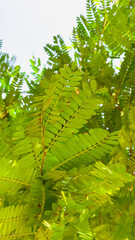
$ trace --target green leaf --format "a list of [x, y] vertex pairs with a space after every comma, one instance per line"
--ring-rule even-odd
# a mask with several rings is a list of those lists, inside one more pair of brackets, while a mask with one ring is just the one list
[[69, 76], [66, 71], [62, 68], [61, 67], [60, 72], [63, 78], [64, 77], [65, 79], [69, 79]]
[[90, 80], [90, 87], [93, 93], [94, 92], [95, 92], [97, 88], [97, 84], [95, 80]]
[[96, 93], [98, 94], [102, 94], [108, 92], [108, 88], [104, 87], [104, 88], [97, 89]]
[[36, 74], [37, 73], [39, 72], [39, 68], [35, 66], [32, 66], [32, 68]]
[[71, 74], [71, 70], [69, 66], [66, 64], [65, 63], [64, 68], [69, 75]]
[[82, 77], [78, 77], [74, 76], [75, 77], [70, 77], [70, 80], [74, 82], [75, 80], [76, 82], [82, 80]]
[[88, 84], [85, 82], [83, 82], [82, 85], [83, 89], [87, 96], [90, 96], [91, 92], [91, 91]]

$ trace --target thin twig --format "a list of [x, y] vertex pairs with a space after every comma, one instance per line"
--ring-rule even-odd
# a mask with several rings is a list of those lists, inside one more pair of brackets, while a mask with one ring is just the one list
[[107, 25], [107, 19], [108, 15], [106, 13], [104, 20], [103, 28], [99, 38], [98, 45], [99, 46], [100, 41], [101, 37], [109, 23], [109, 21]]
[[38, 165], [41, 170], [41, 168], [40, 163], [36, 153], [33, 141], [31, 140], [34, 154]]
[[4, 112], [6, 113], [0, 118], [3, 119], [4, 119], [8, 113], [8, 111]]
[[42, 140], [43, 152], [43, 156], [41, 166], [41, 175], [43, 175], [43, 166], [45, 158], [46, 152], [45, 153], [44, 139], [45, 130], [45, 126], [42, 125], [42, 130], [43, 128], [42, 133]]
[[116, 102], [117, 100], [119, 95], [123, 84], [125, 80], [129, 70], [133, 57], [133, 55], [131, 59], [131, 60], [128, 66], [127, 67], [126, 71], [122, 80], [120, 84], [120, 86], [116, 94]]
[[116, 99], [110, 91], [107, 92], [112, 96], [115, 101], [117, 105], [117, 108], [121, 111], [122, 111], [121, 107], [120, 107], [118, 102], [117, 99], [117, 97]]

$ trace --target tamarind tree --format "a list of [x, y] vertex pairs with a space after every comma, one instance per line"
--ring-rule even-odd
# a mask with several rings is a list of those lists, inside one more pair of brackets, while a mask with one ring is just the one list
[[[14, 66], [14, 58], [10, 59], [8, 54], [0, 53], [0, 239], [55, 240], [82, 239], [93, 240], [135, 240], [135, 225], [135, 182], [134, 178], [135, 172], [135, 30], [135, 2], [130, 0], [113, 1], [109, 0], [86, 0], [86, 17], [82, 15], [77, 18], [77, 25], [73, 30], [71, 42], [75, 57], [70, 56], [69, 49], [60, 35], [54, 37], [54, 43], [45, 45], [44, 49], [48, 55], [48, 63], [39, 73], [40, 60], [31, 59], [30, 61], [33, 72], [33, 80], [29, 80], [27, 75], [20, 70], [20, 66]], [[24, 96], [22, 89], [23, 82], [27, 83], [29, 89]], [[116, 61], [120, 62], [120, 66], [116, 68]]]

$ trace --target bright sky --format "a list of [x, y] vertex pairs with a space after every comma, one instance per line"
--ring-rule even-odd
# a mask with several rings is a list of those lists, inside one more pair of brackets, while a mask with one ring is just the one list
[[70, 45], [70, 39], [73, 27], [76, 26], [76, 17], [81, 14], [85, 14], [86, 0], [36, 0], [0, 0], [0, 37], [3, 41], [2, 51], [10, 54], [10, 56], [16, 55], [17, 59], [16, 64], [21, 65], [21, 70], [30, 73], [29, 60], [32, 56], [34, 54], [36, 58], [40, 57], [42, 64], [46, 63], [47, 59], [43, 47], [47, 43], [52, 43], [53, 36], [59, 34], [64, 38], [66, 44]]

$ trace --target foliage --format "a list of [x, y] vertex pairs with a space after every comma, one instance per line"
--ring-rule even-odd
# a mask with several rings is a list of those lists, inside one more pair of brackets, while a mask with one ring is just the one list
[[[45, 50], [49, 56], [50, 67], [45, 67], [41, 73], [39, 72], [40, 60], [30, 59], [34, 79], [29, 83], [26, 74], [21, 72], [19, 66], [15, 67], [7, 54], [0, 53], [0, 119], [0, 218], [0, 239], [29, 239], [40, 240], [44, 239], [57, 240], [79, 239], [96, 240], [116, 240], [135, 239], [134, 221], [135, 211], [135, 183], [134, 179], [135, 167], [135, 84], [134, 78], [135, 74], [135, 36], [134, 32], [135, 24], [134, 18], [135, 14], [134, 1], [128, 0], [110, 1], [86, 0], [87, 17], [81, 15], [77, 20], [77, 27], [73, 29], [72, 43], [74, 51], [74, 60], [70, 57], [69, 52], [61, 36], [54, 37], [54, 45], [46, 44]], [[27, 95], [23, 96], [21, 88], [24, 79], [30, 88]], [[116, 59], [122, 62], [118, 70], [114, 67]]]

